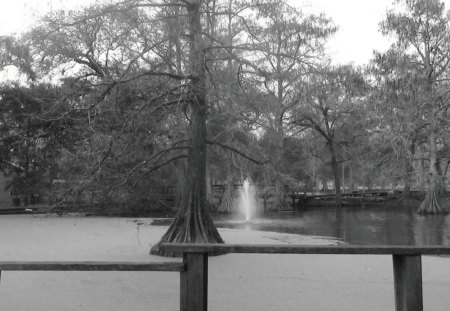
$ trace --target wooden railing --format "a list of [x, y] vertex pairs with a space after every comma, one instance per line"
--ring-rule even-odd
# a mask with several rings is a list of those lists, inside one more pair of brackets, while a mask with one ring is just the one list
[[229, 253], [280, 254], [330, 254], [375, 255], [391, 255], [393, 259], [394, 290], [396, 311], [423, 311], [422, 282], [422, 270], [421, 255], [450, 255], [450, 247], [434, 246], [430, 247], [402, 246], [352, 246], [348, 245], [336, 246], [313, 246], [291, 245], [260, 245], [216, 244], [165, 244], [164, 247], [168, 250], [175, 252], [183, 253], [183, 261], [185, 265], [185, 271], [181, 272], [180, 302], [182, 311], [207, 311], [208, 258], [208, 253], [221, 254]]
[[264, 254], [330, 254], [375, 255], [391, 255], [393, 259], [394, 290], [396, 311], [423, 311], [422, 284], [422, 270], [421, 255], [450, 255], [450, 247], [446, 246], [352, 246], [348, 245], [336, 246], [271, 245], [209, 244], [183, 244], [167, 243], [162, 246], [171, 252], [183, 253], [183, 262], [78, 262], [56, 261], [51, 262], [33, 261], [0, 261], [0, 271], [41, 271], [169, 271], [180, 272], [180, 311], [206, 311], [208, 302], [208, 254], [245, 253]]

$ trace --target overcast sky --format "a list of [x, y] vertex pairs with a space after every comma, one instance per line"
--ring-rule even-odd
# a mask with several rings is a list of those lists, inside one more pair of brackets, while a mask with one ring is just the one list
[[329, 55], [335, 62], [346, 63], [352, 62], [357, 65], [362, 65], [367, 63], [371, 57], [374, 49], [383, 51], [389, 47], [390, 41], [379, 32], [379, 24], [383, 19], [386, 13], [387, 9], [392, 7], [392, 0], [310, 0], [304, 1], [304, 10], [310, 10], [316, 13], [323, 12], [328, 16], [332, 18], [335, 24], [340, 28], [336, 34], [328, 43], [328, 49]]
[[[371, 57], [374, 49], [384, 51], [389, 45], [389, 41], [378, 30], [378, 24], [383, 18], [387, 9], [391, 7], [393, 0], [290, 0], [305, 10], [313, 12], [323, 12], [334, 20], [335, 24], [339, 26], [340, 30], [329, 42], [328, 47], [329, 56], [337, 63], [347, 63], [352, 62], [357, 65], [362, 65], [367, 63]], [[91, 2], [96, 0], [0, 0], [0, 35], [24, 31], [42, 14], [50, 9], [58, 9], [63, 8], [72, 9], [84, 3]], [[446, 7], [450, 8], [450, 0], [445, 0]]]

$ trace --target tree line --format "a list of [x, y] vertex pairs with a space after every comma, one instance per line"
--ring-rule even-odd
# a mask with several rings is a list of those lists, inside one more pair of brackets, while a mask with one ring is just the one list
[[[66, 195], [77, 197], [91, 188], [107, 208], [119, 202], [130, 206], [149, 205], [149, 189], [166, 185], [176, 188], [176, 218], [161, 241], [186, 242], [223, 242], [208, 213], [211, 180], [219, 180], [227, 186], [220, 210], [229, 209], [232, 184], [249, 176], [275, 197], [275, 207], [285, 205], [286, 184], [297, 191], [307, 191], [320, 180], [325, 188], [331, 179], [336, 193], [336, 205], [341, 206], [341, 189], [403, 186], [403, 202], [410, 202], [410, 190], [415, 187], [426, 189], [426, 195], [418, 210], [421, 214], [446, 212], [438, 201], [445, 191], [449, 163], [449, 87], [450, 39], [449, 14], [439, 0], [397, 0], [380, 23], [380, 31], [394, 42], [386, 52], [375, 51], [368, 66], [334, 65], [323, 51], [327, 40], [340, 30], [325, 14], [313, 15], [284, 1], [266, 0], [128, 0], [94, 5], [75, 11], [52, 11], [21, 37], [0, 36], [0, 67], [14, 66], [19, 73], [19, 82], [3, 83], [0, 90], [0, 165], [4, 172], [12, 177], [10, 186], [22, 193], [44, 192], [53, 187], [55, 180], [64, 180]], [[163, 253], [157, 244], [151, 252]]]

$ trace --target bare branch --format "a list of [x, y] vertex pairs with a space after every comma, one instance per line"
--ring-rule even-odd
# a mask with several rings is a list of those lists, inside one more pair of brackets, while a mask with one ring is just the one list
[[[127, 175], [124, 182], [121, 185], [125, 184], [134, 173], [134, 172], [148, 164], [151, 160], [157, 159], [153, 162], [157, 162], [157, 161], [162, 158], [160, 157], [167, 153], [174, 150], [183, 150], [190, 149], [190, 147], [188, 146], [173, 146], [173, 147], [162, 150], [152, 155], [150, 158], [143, 161], [139, 164], [130, 170]], [[161, 164], [158, 165], [146, 172], [144, 172], [145, 174], [157, 169], [170, 162], [172, 161], [166, 161]], [[184, 155], [176, 157], [177, 159], [181, 157], [186, 157], [186, 155]]]
[[150, 169], [147, 171], [143, 173], [146, 174], [147, 174], [160, 168], [172, 162], [181, 159], [189, 157], [186, 155], [180, 155], [165, 161], [162, 163], [158, 165], [154, 166]]
[[220, 142], [207, 140], [207, 144], [216, 145], [217, 145], [223, 148], [231, 151], [238, 154], [243, 157], [250, 161], [259, 165], [261, 165], [265, 164], [269, 162], [268, 160], [263, 161], [259, 161], [255, 159], [232, 147], [221, 143]]

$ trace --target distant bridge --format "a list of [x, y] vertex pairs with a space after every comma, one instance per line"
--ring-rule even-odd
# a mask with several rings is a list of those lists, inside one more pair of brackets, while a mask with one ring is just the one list
[[[316, 194], [294, 193], [290, 193], [289, 196], [292, 200], [293, 207], [297, 207], [309, 202], [315, 199], [325, 199], [329, 198], [332, 199], [336, 197], [335, 193]], [[387, 197], [391, 195], [389, 191], [384, 190], [382, 191], [353, 192], [347, 193], [341, 193], [341, 198], [347, 198], [360, 199], [374, 197]]]

